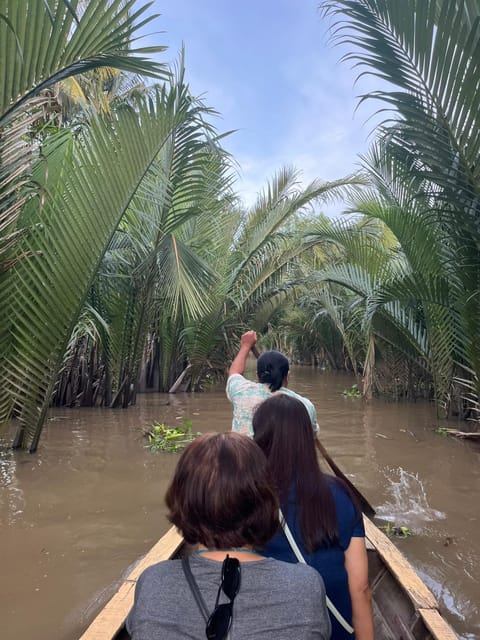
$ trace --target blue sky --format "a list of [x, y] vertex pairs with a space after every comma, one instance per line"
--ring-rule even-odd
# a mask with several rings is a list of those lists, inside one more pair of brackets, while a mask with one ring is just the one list
[[[358, 94], [367, 90], [372, 81], [364, 80], [355, 86], [356, 74], [349, 63], [341, 63], [339, 59], [344, 52], [329, 41], [328, 24], [318, 10], [318, 0], [155, 0], [153, 10], [161, 14], [149, 31], [162, 32], [155, 35], [154, 42], [170, 46], [163, 59], [172, 62], [177, 56], [183, 42], [185, 46], [187, 78], [194, 96], [202, 94], [207, 105], [216, 109], [221, 115], [215, 123], [219, 131], [238, 130], [223, 142], [241, 167], [236, 190], [250, 205], [258, 192], [282, 165], [292, 165], [301, 171], [304, 183], [316, 178], [332, 180], [353, 172], [358, 166], [358, 154], [366, 151], [373, 123], [367, 121], [375, 105], [362, 106], [355, 112]], [[325, 212], [335, 216], [340, 210], [339, 204], [322, 207]]]

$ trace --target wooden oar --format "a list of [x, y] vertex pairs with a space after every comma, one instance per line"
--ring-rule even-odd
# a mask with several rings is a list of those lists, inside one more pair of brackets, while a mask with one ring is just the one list
[[372, 517], [374, 516], [376, 512], [365, 497], [341, 470], [336, 464], [328, 453], [324, 446], [317, 437], [315, 439], [316, 444], [319, 451], [330, 467], [336, 476], [343, 480], [357, 499], [360, 505], [361, 509], [367, 516]]
[[[316, 445], [320, 453], [327, 463], [335, 475], [339, 478], [346, 484], [357, 499], [362, 510], [367, 516], [372, 517], [375, 515], [375, 511], [368, 501], [351, 481], [341, 470], [336, 464], [325, 448], [317, 436], [315, 439]], [[255, 345], [250, 349], [257, 360], [260, 354]]]

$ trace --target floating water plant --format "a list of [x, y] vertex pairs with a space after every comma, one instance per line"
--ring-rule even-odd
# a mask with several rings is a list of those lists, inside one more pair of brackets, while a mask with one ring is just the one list
[[409, 537], [414, 535], [414, 532], [409, 528], [405, 526], [397, 526], [391, 521], [387, 521], [387, 524], [378, 528], [382, 529], [385, 532], [387, 536], [391, 537], [395, 536], [403, 538]]
[[193, 441], [200, 433], [192, 433], [192, 423], [190, 419], [185, 419], [182, 426], [171, 427], [163, 423], [155, 423], [145, 432], [148, 442], [146, 447], [153, 451], [159, 451], [178, 452]]
[[480, 440], [480, 431], [475, 431], [469, 432], [461, 431], [457, 429], [442, 427], [438, 427], [433, 430], [437, 434], [444, 436], [454, 436], [461, 439]]
[[447, 436], [449, 432], [449, 429], [445, 427], [439, 426], [434, 429], [434, 431], [435, 433], [442, 436]]
[[353, 384], [350, 388], [343, 390], [342, 394], [347, 397], [362, 397], [363, 395], [360, 389], [359, 390], [357, 384]]

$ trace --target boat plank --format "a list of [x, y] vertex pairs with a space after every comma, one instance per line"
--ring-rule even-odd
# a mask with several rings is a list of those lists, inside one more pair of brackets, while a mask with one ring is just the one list
[[183, 537], [179, 533], [173, 525], [137, 564], [128, 576], [126, 580], [136, 581], [142, 572], [149, 566], [171, 558], [184, 543]]
[[367, 539], [371, 542], [382, 559], [389, 568], [391, 572], [408, 595], [413, 603], [416, 609], [438, 609], [438, 604], [434, 596], [416, 573], [408, 561], [383, 532], [381, 532], [371, 520], [364, 516], [365, 531]]
[[458, 636], [451, 627], [444, 619], [437, 609], [418, 609], [425, 625], [430, 631], [434, 637], [443, 640], [458, 640]]
[[121, 629], [134, 601], [134, 596], [136, 581], [143, 571], [149, 566], [171, 558], [184, 543], [183, 537], [178, 532], [173, 525], [136, 565], [99, 615], [95, 619], [79, 640], [104, 640], [112, 638]]
[[135, 587], [135, 581], [128, 580], [123, 582], [119, 589], [101, 611], [101, 614], [96, 617], [85, 632], [80, 638], [80, 640], [104, 640], [113, 638], [118, 631], [122, 628], [126, 618], [133, 604]]

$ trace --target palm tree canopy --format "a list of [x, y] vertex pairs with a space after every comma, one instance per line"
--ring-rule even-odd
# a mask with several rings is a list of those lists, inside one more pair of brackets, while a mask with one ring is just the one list
[[63, 79], [102, 66], [109, 66], [133, 72], [156, 76], [165, 76], [166, 69], [164, 64], [147, 59], [146, 55], [163, 51], [165, 47], [132, 48], [132, 43], [137, 32], [157, 16], [144, 16], [152, 3], [138, 4], [137, 0], [98, 0], [88, 3], [83, 13], [77, 14], [79, 0], [3, 0], [0, 11], [0, 111], [0, 127], [23, 104], [46, 88]]

